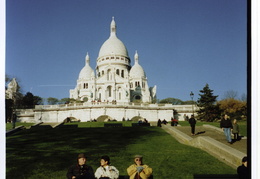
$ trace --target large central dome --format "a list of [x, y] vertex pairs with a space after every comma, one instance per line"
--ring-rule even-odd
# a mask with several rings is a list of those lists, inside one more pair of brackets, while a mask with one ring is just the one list
[[100, 58], [106, 56], [117, 55], [121, 56], [128, 57], [128, 52], [125, 46], [122, 41], [117, 38], [116, 33], [116, 25], [113, 17], [110, 27], [110, 36], [104, 43], [101, 47], [100, 49], [98, 58]]

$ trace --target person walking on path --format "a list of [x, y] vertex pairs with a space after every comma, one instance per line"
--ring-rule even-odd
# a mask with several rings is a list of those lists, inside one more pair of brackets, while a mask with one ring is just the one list
[[110, 165], [110, 158], [107, 156], [102, 156], [100, 162], [101, 166], [98, 168], [97, 169], [95, 173], [95, 177], [98, 179], [118, 179], [119, 175], [119, 171], [116, 168], [116, 167]]
[[234, 136], [234, 140], [236, 141], [240, 139], [239, 136], [239, 124], [238, 126], [237, 121], [238, 120], [234, 119], [232, 124], [233, 126], [232, 132]]
[[135, 163], [128, 167], [127, 170], [128, 175], [130, 176], [129, 179], [148, 179], [152, 173], [152, 168], [151, 168], [147, 165], [143, 164], [142, 159], [143, 157], [141, 155], [137, 155], [134, 157], [134, 161]]
[[193, 114], [192, 116], [191, 114], [191, 118], [189, 119], [189, 123], [191, 127], [191, 135], [194, 136], [195, 134], [195, 129], [196, 121]]
[[231, 144], [232, 144], [231, 131], [232, 127], [233, 128], [231, 120], [229, 119], [227, 113], [226, 115], [225, 113], [224, 118], [222, 118], [220, 124], [220, 128], [223, 130], [226, 137], [227, 142]]

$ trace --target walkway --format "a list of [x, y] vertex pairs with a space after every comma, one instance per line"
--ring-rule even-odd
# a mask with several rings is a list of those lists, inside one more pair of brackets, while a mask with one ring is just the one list
[[241, 159], [247, 155], [247, 141], [246, 137], [242, 139], [231, 144], [227, 143], [223, 131], [219, 128], [208, 125], [200, 126], [196, 126], [196, 135], [191, 137], [191, 130], [190, 126], [180, 126], [174, 127], [169, 125], [162, 125], [162, 128], [180, 142], [184, 144], [193, 146], [204, 150], [215, 157], [234, 168], [235, 168], [241, 164]]

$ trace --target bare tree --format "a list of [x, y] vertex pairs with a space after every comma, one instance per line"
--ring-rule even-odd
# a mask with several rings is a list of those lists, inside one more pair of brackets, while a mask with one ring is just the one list
[[246, 102], [247, 102], [247, 96], [244, 92], [241, 96], [241, 101]]
[[238, 95], [237, 91], [231, 90], [227, 91], [224, 93], [224, 99], [235, 99], [239, 96]]

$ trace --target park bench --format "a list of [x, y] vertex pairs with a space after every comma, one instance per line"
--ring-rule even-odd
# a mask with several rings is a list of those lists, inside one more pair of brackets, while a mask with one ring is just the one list
[[132, 123], [132, 127], [145, 126], [150, 126], [150, 123]]
[[54, 128], [61, 128], [65, 129], [63, 128], [69, 129], [73, 129], [78, 128], [78, 124], [68, 125], [63, 125], [66, 123], [62, 122], [58, 124], [53, 127]]
[[78, 125], [77, 124], [69, 125], [62, 125], [64, 124], [60, 125], [57, 127], [55, 128], [60, 128], [65, 129], [63, 128], [68, 129], [73, 129], [78, 128]]
[[122, 123], [104, 123], [104, 127], [122, 127]]
[[194, 177], [194, 179], [239, 179], [238, 175], [236, 174], [195, 174]]

